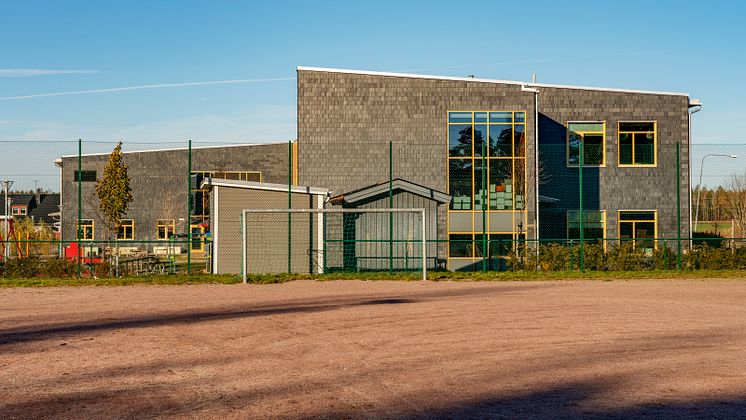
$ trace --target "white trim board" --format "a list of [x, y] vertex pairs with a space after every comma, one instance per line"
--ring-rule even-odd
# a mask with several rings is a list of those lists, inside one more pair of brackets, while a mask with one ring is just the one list
[[513, 85], [531, 87], [539, 87], [597, 91], [644, 94], [682, 96], [689, 97], [689, 93], [677, 92], [657, 91], [626, 89], [596, 87], [539, 83], [532, 83], [528, 82], [466, 77], [441, 76], [388, 72], [342, 69], [315, 67], [298, 66], [296, 71], [302, 71], [323, 72], [349, 74], [368, 75], [388, 77], [394, 77], [424, 79], [458, 81]]
[[[284, 192], [288, 191], [288, 184], [279, 184], [248, 181], [232, 180], [213, 178], [205, 178], [200, 185], [201, 188], [212, 186], [231, 187], [236, 188], [262, 190]], [[328, 194], [328, 190], [323, 188], [302, 186], [291, 186], [290, 190], [293, 193], [301, 193], [315, 195], [323, 195], [324, 197]]]
[[[276, 145], [287, 145], [287, 142], [268, 142], [266, 143], [255, 143], [233, 144], [192, 147], [192, 150], [209, 149], [221, 148], [240, 147]], [[183, 151], [189, 151], [188, 147], [178, 147], [176, 148], [170, 148], [154, 149], [130, 151], [122, 151], [122, 154], [146, 153], [151, 152]], [[108, 156], [111, 152], [106, 153], [81, 154], [80, 157], [103, 156]], [[75, 154], [73, 155], [64, 155], [57, 159], [54, 163], [61, 163], [61, 159], [79, 157]], [[137, 142], [128, 144], [139, 144]]]

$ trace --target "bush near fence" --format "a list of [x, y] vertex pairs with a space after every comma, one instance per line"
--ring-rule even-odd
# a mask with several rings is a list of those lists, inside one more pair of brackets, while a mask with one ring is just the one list
[[[584, 246], [584, 269], [591, 271], [631, 271], [674, 270], [678, 267], [676, 250], [663, 246], [650, 250], [633, 246], [630, 242], [620, 245], [608, 246], [606, 250], [602, 244], [589, 244]], [[540, 244], [538, 256], [534, 247], [522, 246], [508, 256], [507, 269], [513, 271], [571, 271], [578, 270], [580, 266], [580, 246], [556, 243]], [[725, 244], [719, 247], [703, 244], [684, 250], [682, 257], [682, 269], [695, 270], [713, 270], [746, 269], [746, 247], [726, 247]]]

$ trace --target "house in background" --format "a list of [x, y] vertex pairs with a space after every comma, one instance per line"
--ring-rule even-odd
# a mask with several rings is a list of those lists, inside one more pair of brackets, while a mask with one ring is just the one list
[[[32, 219], [35, 224], [43, 223], [50, 227], [54, 232], [59, 232], [59, 208], [61, 195], [58, 193], [47, 193], [39, 191], [34, 194], [18, 193], [9, 193], [8, 198], [10, 201], [10, 216], [15, 218], [28, 217]], [[0, 217], [4, 217], [4, 206], [0, 206]]]

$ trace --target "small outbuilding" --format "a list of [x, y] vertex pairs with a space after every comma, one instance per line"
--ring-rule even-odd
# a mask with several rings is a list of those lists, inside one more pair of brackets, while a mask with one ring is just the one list
[[[352, 270], [365, 271], [388, 270], [391, 265], [396, 270], [419, 269], [421, 256], [421, 247], [417, 245], [417, 240], [422, 238], [421, 223], [412, 222], [400, 216], [388, 218], [359, 216], [344, 225], [344, 261], [335, 261], [346, 271]], [[397, 177], [390, 182], [382, 182], [358, 189], [333, 197], [330, 202], [343, 208], [354, 209], [423, 208], [425, 212], [428, 269], [445, 269], [445, 259], [439, 260], [439, 255], [446, 255], [445, 252], [437, 252], [439, 246], [445, 248], [447, 244], [439, 242], [439, 226], [445, 222], [446, 209], [451, 200], [451, 195]], [[389, 246], [393, 246], [394, 262], [389, 262]], [[331, 265], [335, 263], [330, 255], [326, 264]], [[387, 239], [393, 233], [393, 242], [389, 243]], [[393, 226], [389, 226], [389, 220], [393, 221]]]
[[241, 225], [242, 211], [248, 209], [322, 209], [328, 194], [327, 189], [299, 186], [291, 186], [289, 191], [288, 185], [224, 179], [206, 178], [200, 187], [210, 190], [210, 234], [212, 238], [212, 273], [217, 274], [242, 274], [243, 244], [242, 233], [246, 232], [246, 273], [278, 273], [291, 271], [297, 273], [321, 273], [323, 268], [319, 260], [324, 232], [319, 228], [321, 217], [319, 213], [293, 214], [289, 217], [288, 212], [270, 213], [248, 213], [244, 230]]

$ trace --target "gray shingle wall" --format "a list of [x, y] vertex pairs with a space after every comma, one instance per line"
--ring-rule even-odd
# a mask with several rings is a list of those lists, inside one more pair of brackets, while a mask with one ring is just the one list
[[[533, 167], [534, 93], [522, 92], [519, 85], [298, 70], [298, 87], [299, 183], [328, 188], [338, 194], [388, 179], [388, 141], [394, 141], [394, 176], [447, 192], [446, 117], [448, 110], [527, 110], [527, 165]], [[540, 88], [539, 100], [540, 120], [540, 151], [545, 181], [540, 194], [561, 198], [561, 202], [542, 217], [544, 223], [555, 225], [557, 230], [565, 232], [565, 209], [577, 208], [577, 170], [565, 166], [565, 122], [575, 120], [606, 121], [606, 167], [586, 171], [585, 191], [598, 197], [585, 205], [607, 210], [607, 237], [617, 237], [617, 211], [621, 209], [658, 209], [659, 236], [676, 237], [675, 142], [681, 140], [682, 221], [688, 220], [687, 193], [689, 186], [687, 96], [627, 93], [576, 89]], [[657, 168], [618, 168], [617, 163], [617, 121], [654, 120], [658, 123]], [[529, 221], [533, 220], [533, 200], [529, 199]], [[446, 227], [444, 210], [439, 216], [439, 226]], [[682, 223], [682, 235], [688, 235], [688, 223]], [[559, 156], [551, 151], [559, 146]]]
[[[532, 144], [534, 122], [532, 110], [534, 101], [533, 94], [521, 91], [520, 86], [458, 81], [452, 81], [335, 73], [298, 70], [298, 104], [299, 184], [330, 188], [335, 195], [388, 180], [388, 142], [394, 141], [393, 176], [442, 191], [447, 191], [447, 126], [447, 110], [527, 110], [526, 130], [528, 134], [528, 145]], [[442, 230], [440, 237], [445, 237], [446, 206], [441, 206], [438, 223]], [[526, 154], [533, 155], [533, 148], [529, 146]]]
[[[134, 200], [125, 218], [132, 218], [135, 222], [134, 240], [156, 240], [157, 219], [175, 219], [177, 233], [185, 232], [185, 222], [178, 222], [178, 218], [186, 218], [187, 210], [186, 198], [187, 182], [187, 150], [177, 150], [124, 153], [124, 161], [129, 167], [128, 173], [132, 180], [131, 185]], [[287, 183], [288, 143], [269, 144], [215, 148], [194, 148], [192, 152], [192, 171], [261, 171], [262, 182]], [[77, 156], [62, 158], [62, 212], [63, 240], [74, 240], [77, 215], [77, 186], [74, 173], [78, 169]], [[93, 182], [82, 182], [83, 218], [95, 220], [95, 240], [104, 240], [108, 237], [102, 220], [96, 209], [98, 205]], [[108, 155], [83, 156], [83, 170], [96, 170], [98, 179], [102, 176], [103, 169], [108, 160]]]
[[[606, 210], [608, 239], [618, 237], [617, 218], [618, 210], [658, 210], [658, 237], [675, 238], [677, 234], [676, 195], [676, 142], [681, 141], [681, 166], [682, 236], [689, 236], [688, 194], [689, 184], [688, 98], [683, 96], [623, 93], [551, 88], [542, 88], [540, 95], [540, 152], [548, 170], [545, 184], [541, 186], [541, 194], [560, 199], [560, 203], [542, 209], [541, 237], [551, 237], [565, 233], [566, 224], [565, 215], [566, 209], [577, 209], [579, 205], [578, 184], [578, 169], [566, 167], [566, 132], [563, 128], [568, 121], [606, 121], [606, 167], [584, 169], [584, 208]], [[619, 121], [657, 121], [657, 167], [619, 167], [618, 162], [618, 125]]]

